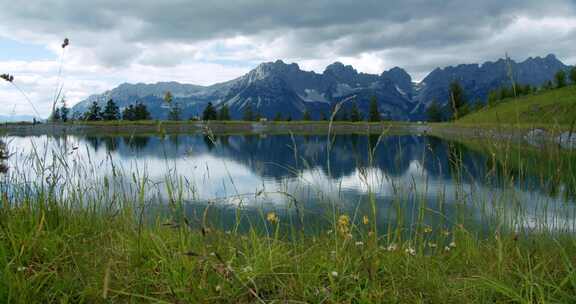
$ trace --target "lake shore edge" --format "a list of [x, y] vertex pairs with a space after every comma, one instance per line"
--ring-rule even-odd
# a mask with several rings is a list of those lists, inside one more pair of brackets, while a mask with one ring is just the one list
[[379, 122], [307, 121], [266, 121], [258, 122], [236, 121], [152, 121], [111, 121], [33, 124], [27, 123], [8, 123], [0, 125], [0, 134], [6, 136], [81, 135], [116, 136], [150, 136], [167, 134], [210, 135], [258, 135], [262, 136], [291, 134], [298, 135], [346, 135], [350, 134], [363, 135], [414, 135], [418, 136], [429, 135], [447, 139], [485, 139], [493, 141], [521, 143], [528, 144], [532, 146], [559, 145], [563, 147], [572, 149], [576, 148], [576, 133], [573, 126], [540, 124], [509, 125], [446, 123], [405, 122]]

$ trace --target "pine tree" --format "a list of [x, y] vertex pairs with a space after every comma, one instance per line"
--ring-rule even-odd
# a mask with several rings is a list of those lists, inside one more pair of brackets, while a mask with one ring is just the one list
[[89, 121], [97, 121], [102, 119], [102, 114], [100, 106], [98, 105], [96, 101], [94, 101], [85, 114], [85, 119]]
[[430, 104], [426, 111], [427, 117], [428, 117], [428, 121], [433, 122], [439, 122], [443, 120], [443, 117], [440, 105], [438, 103], [435, 99]]
[[63, 104], [61, 108], [60, 109], [60, 119], [62, 122], [66, 122], [69, 120], [69, 116], [70, 110], [67, 106], [64, 100], [63, 99]]
[[449, 102], [452, 107], [452, 118], [455, 120], [467, 114], [468, 110], [467, 106], [467, 102], [465, 98], [464, 91], [460, 85], [457, 81], [453, 81], [449, 87]]
[[309, 111], [307, 110], [305, 110], [303, 114], [303, 116], [302, 120], [305, 121], [309, 121], [311, 120], [311, 116]]
[[135, 120], [135, 113], [134, 106], [132, 105], [130, 105], [124, 109], [122, 113], [122, 119], [125, 120], [130, 121]]
[[206, 121], [209, 120], [216, 120], [217, 118], [217, 113], [214, 107], [211, 102], [208, 102], [208, 103], [203, 112], [202, 119]]
[[59, 108], [55, 108], [54, 111], [51, 116], [51, 120], [54, 122], [57, 122], [61, 120], [60, 110]]
[[177, 121], [181, 120], [181, 108], [180, 108], [178, 103], [177, 102], [171, 104], [169, 113], [168, 114], [168, 119], [172, 121]]
[[565, 86], [566, 86], [566, 74], [563, 70], [559, 70], [555, 75], [556, 88], [561, 88]]
[[166, 91], [164, 97], [164, 102], [165, 102], [170, 105], [171, 104], [173, 100], [173, 96], [171, 92], [170, 91]]
[[381, 118], [380, 113], [378, 107], [377, 98], [374, 96], [372, 96], [370, 100], [369, 117], [369, 121], [372, 122], [377, 122], [381, 121]]
[[227, 121], [231, 119], [228, 106], [225, 103], [220, 109], [218, 115], [218, 119], [223, 121]]
[[353, 103], [352, 109], [351, 110], [350, 121], [355, 122], [363, 120], [360, 112], [356, 103]]
[[142, 103], [138, 103], [134, 108], [134, 119], [137, 120], [147, 120], [151, 119], [151, 115], [146, 106]]
[[570, 70], [570, 74], [569, 77], [571, 81], [572, 84], [575, 85], [576, 85], [576, 67], [574, 67]]
[[118, 106], [116, 104], [111, 98], [107, 102], [103, 112], [102, 115], [103, 120], [111, 121], [114, 120], [118, 120], [120, 115]]

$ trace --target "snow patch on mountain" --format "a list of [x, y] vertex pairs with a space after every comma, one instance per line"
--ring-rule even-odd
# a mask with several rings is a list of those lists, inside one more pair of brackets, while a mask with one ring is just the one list
[[317, 102], [330, 103], [323, 93], [321, 93], [314, 89], [304, 89], [305, 95], [299, 95], [299, 96], [303, 101], [310, 102]]

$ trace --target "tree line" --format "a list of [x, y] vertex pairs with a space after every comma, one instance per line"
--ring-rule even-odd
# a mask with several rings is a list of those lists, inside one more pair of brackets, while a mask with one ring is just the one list
[[[145, 104], [139, 102], [126, 107], [121, 111], [113, 99], [109, 99], [103, 109], [96, 101], [93, 101], [87, 111], [81, 114], [75, 114], [74, 117], [70, 117], [70, 110], [63, 101], [62, 107], [56, 107], [50, 119], [52, 121], [58, 121], [65, 122], [70, 120], [101, 121], [128, 120], [126, 121], [147, 120], [151, 119], [151, 114], [148, 110]], [[349, 110], [341, 108], [333, 118], [337, 121], [346, 121], [355, 122], [362, 121], [377, 122], [382, 120], [381, 115], [376, 97], [372, 97], [370, 101], [369, 110], [366, 116], [359, 110], [358, 105], [354, 102]], [[228, 121], [232, 119], [228, 105], [224, 104], [217, 109], [210, 101], [201, 114], [201, 119], [207, 121], [211, 120]], [[178, 104], [173, 102], [173, 98], [171, 94], [167, 93], [163, 100], [171, 106], [168, 115], [168, 120], [181, 120], [181, 110]], [[251, 104], [248, 104], [244, 107], [241, 120], [248, 121], [260, 121], [263, 117], [261, 114], [253, 109]], [[290, 121], [294, 119], [290, 115], [283, 117], [281, 113], [277, 113], [272, 120], [277, 121]], [[311, 113], [306, 109], [301, 118], [302, 121], [309, 121], [313, 120]], [[321, 113], [320, 120], [328, 121], [331, 117], [325, 113]], [[190, 117], [191, 120], [199, 119], [196, 117]]]
[[92, 103], [85, 113], [79, 114], [75, 113], [71, 118], [69, 114], [70, 110], [65, 105], [56, 108], [50, 118], [51, 121], [55, 121], [66, 122], [70, 120], [99, 121], [130, 120], [128, 121], [143, 120], [147, 120], [151, 119], [151, 115], [146, 106], [141, 103], [132, 104], [125, 108], [121, 111], [115, 102], [109, 98], [103, 110], [96, 101], [92, 102]]

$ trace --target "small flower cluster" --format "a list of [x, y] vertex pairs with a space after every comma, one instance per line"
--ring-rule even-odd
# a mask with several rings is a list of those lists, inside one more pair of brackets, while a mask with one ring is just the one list
[[341, 215], [338, 219], [337, 226], [337, 228], [340, 234], [347, 237], [350, 235], [350, 220], [349, 216], [345, 215]]
[[9, 74], [2, 74], [1, 73], [0, 78], [8, 82], [13, 82], [14, 80], [14, 76]]
[[456, 247], [456, 245], [455, 241], [453, 241], [447, 246], [445, 246], [444, 250], [446, 251], [450, 251], [451, 249]]
[[276, 213], [272, 212], [271, 212], [267, 214], [267, 221], [271, 223], [272, 224], [277, 224], [279, 222], [279, 218]]
[[414, 248], [410, 246], [405, 249], [405, 253], [410, 254], [408, 255], [414, 256], [416, 255], [416, 251], [415, 248]]

